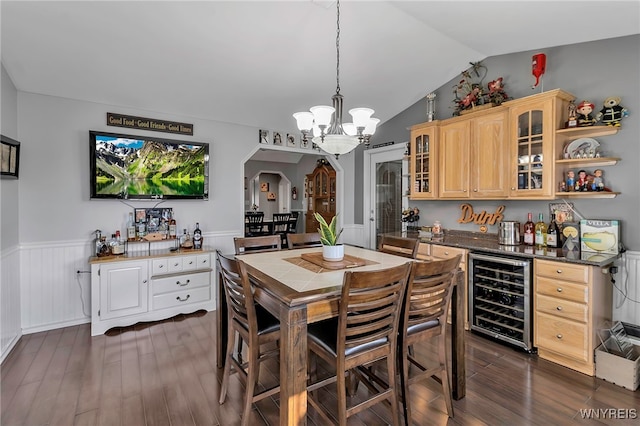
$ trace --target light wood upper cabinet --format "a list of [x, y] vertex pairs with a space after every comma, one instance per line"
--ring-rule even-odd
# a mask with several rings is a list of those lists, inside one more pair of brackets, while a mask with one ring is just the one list
[[438, 172], [437, 167], [438, 133], [439, 131], [438, 122], [430, 122], [419, 125], [412, 126], [410, 136], [410, 179], [410, 198], [415, 200], [424, 199], [432, 199], [437, 197], [437, 180]]
[[480, 198], [484, 199], [503, 198], [508, 194], [507, 178], [505, 171], [509, 154], [507, 134], [508, 125], [506, 109], [497, 106], [496, 111], [483, 112], [467, 119], [457, 119], [441, 126], [439, 150], [440, 154], [439, 160], [439, 194], [440, 198], [462, 199], [467, 198]]
[[554, 90], [505, 103], [509, 106], [511, 157], [511, 164], [509, 170], [509, 177], [510, 185], [509, 198], [534, 199], [551, 199], [555, 197], [556, 182], [554, 166], [555, 153], [555, 138], [556, 130], [564, 126], [565, 113], [569, 102], [575, 96], [560, 90]]

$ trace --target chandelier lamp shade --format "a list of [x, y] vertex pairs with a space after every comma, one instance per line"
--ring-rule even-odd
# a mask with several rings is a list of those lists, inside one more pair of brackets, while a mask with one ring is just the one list
[[298, 128], [302, 132], [303, 141], [307, 142], [310, 134], [313, 142], [322, 150], [336, 156], [350, 152], [361, 144], [368, 146], [371, 136], [375, 133], [376, 127], [380, 120], [372, 117], [374, 110], [369, 108], [360, 107], [349, 110], [353, 122], [347, 123], [342, 123], [343, 97], [340, 93], [339, 73], [340, 55], [339, 45], [340, 35], [340, 5], [338, 0], [336, 4], [337, 11], [336, 62], [336, 81], [337, 85], [336, 92], [332, 97], [332, 106], [323, 105], [311, 107], [308, 112], [298, 112], [292, 115], [296, 120]]

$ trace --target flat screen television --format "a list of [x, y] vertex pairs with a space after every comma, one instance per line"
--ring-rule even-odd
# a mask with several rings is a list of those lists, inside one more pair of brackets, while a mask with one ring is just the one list
[[94, 131], [90, 131], [90, 198], [95, 199], [147, 199], [151, 200], [166, 199], [208, 199], [209, 151], [209, 143], [173, 140], [146, 136], [136, 136]]

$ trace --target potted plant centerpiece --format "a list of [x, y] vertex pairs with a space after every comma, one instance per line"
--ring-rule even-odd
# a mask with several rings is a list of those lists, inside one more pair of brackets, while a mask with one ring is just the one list
[[323, 259], [326, 261], [339, 261], [343, 260], [344, 254], [344, 247], [342, 244], [338, 244], [337, 242], [343, 230], [337, 231], [337, 213], [331, 220], [330, 224], [327, 224], [326, 220], [319, 213], [315, 212], [314, 215], [320, 226], [318, 232], [320, 236], [323, 249]]

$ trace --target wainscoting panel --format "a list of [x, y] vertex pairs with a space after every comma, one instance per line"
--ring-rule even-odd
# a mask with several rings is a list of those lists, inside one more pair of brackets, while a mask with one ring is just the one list
[[[89, 258], [94, 254], [94, 242], [90, 241], [64, 241], [60, 242], [24, 245], [20, 247], [20, 281], [20, 300], [22, 333], [27, 334], [89, 322], [91, 310], [91, 295]], [[213, 250], [218, 249], [225, 253], [234, 253], [233, 237], [241, 235], [241, 231], [227, 231], [223, 232], [203, 234], [205, 247]], [[128, 244], [130, 252], [144, 254], [148, 252], [149, 246], [143, 243]], [[172, 247], [175, 243], [171, 241], [153, 243], [152, 248], [159, 249]], [[18, 265], [17, 253], [13, 264]], [[5, 270], [3, 266], [3, 283]], [[14, 302], [18, 300], [16, 295]], [[3, 304], [3, 316], [5, 311]]]
[[20, 274], [19, 263], [20, 253], [17, 246], [8, 250], [3, 251], [1, 255], [0, 278], [0, 362], [4, 361], [6, 356], [17, 342], [22, 334], [21, 328], [20, 299]]
[[640, 252], [628, 252], [624, 253], [622, 258], [618, 263], [620, 271], [614, 276], [615, 281], [613, 289], [613, 320], [640, 325]]

